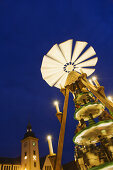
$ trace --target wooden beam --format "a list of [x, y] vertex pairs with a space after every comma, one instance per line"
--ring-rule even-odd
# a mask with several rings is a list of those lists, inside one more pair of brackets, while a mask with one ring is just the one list
[[63, 115], [61, 125], [59, 137], [58, 146], [57, 150], [56, 161], [55, 170], [61, 170], [61, 164], [63, 149], [64, 140], [65, 130], [66, 123], [67, 111], [68, 105], [69, 93], [69, 89], [66, 89], [65, 98], [64, 102]]

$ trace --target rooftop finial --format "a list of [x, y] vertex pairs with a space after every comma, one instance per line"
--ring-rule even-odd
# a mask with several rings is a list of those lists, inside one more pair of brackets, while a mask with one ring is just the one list
[[32, 127], [30, 123], [30, 122], [29, 120], [27, 127], [27, 132], [31, 132], [32, 131]]

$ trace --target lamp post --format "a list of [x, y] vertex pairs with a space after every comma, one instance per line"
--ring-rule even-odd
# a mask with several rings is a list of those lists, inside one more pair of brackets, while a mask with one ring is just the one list
[[49, 149], [50, 155], [51, 155], [55, 154], [53, 152], [52, 139], [52, 138], [49, 134], [47, 137]]
[[60, 111], [59, 106], [59, 102], [58, 101], [54, 101], [54, 104], [56, 108], [57, 113], [61, 112]]

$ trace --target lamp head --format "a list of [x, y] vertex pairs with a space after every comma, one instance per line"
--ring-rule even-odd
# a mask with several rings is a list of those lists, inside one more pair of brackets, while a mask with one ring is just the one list
[[98, 78], [95, 76], [93, 76], [92, 79], [94, 81]]
[[53, 104], [55, 105], [55, 106], [59, 104], [60, 103], [56, 100], [56, 102], [55, 100]]
[[51, 140], [52, 136], [50, 135], [48, 135], [47, 138], [47, 140]]
[[112, 97], [110, 96], [106, 97], [108, 98], [108, 100], [112, 101]]
[[89, 79], [89, 82], [92, 83], [92, 81], [93, 80]]

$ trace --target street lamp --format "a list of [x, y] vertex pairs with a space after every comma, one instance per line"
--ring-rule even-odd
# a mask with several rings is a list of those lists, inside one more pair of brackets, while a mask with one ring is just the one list
[[59, 102], [57, 100], [53, 102], [53, 103], [56, 108], [57, 113], [61, 112], [60, 111], [59, 106]]
[[49, 149], [50, 155], [51, 155], [55, 154], [53, 152], [52, 140], [52, 136], [50, 135], [49, 135], [47, 137]]

